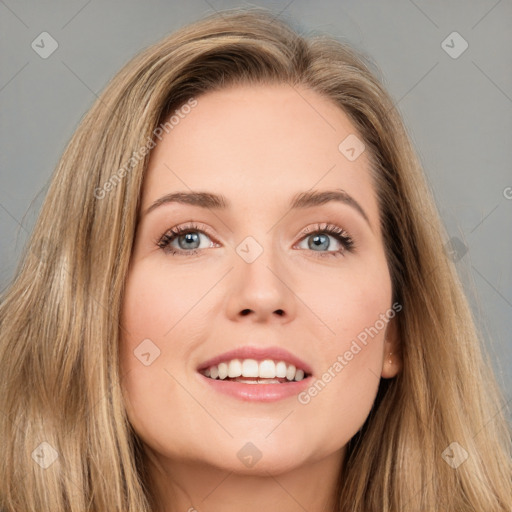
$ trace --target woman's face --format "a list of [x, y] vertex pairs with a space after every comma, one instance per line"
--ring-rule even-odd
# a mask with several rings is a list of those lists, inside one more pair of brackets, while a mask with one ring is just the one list
[[[143, 188], [140, 218], [123, 303], [120, 353], [123, 391], [130, 423], [153, 455], [171, 463], [197, 462], [239, 472], [280, 472], [342, 455], [344, 446], [363, 424], [373, 404], [381, 377], [394, 377], [400, 366], [395, 353], [388, 363], [396, 342], [391, 283], [384, 251], [376, 194], [370, 179], [368, 155], [346, 114], [318, 93], [285, 85], [231, 88], [198, 96], [190, 109], [182, 109], [154, 148]], [[218, 373], [236, 376], [241, 367], [244, 379], [213, 377]], [[277, 372], [280, 381], [256, 381]], [[305, 380], [291, 367], [306, 370]], [[210, 378], [199, 371], [208, 365]], [[223, 355], [239, 348], [248, 352]], [[314, 201], [312, 194], [329, 194]], [[170, 230], [176, 228], [182, 230], [176, 237]]]

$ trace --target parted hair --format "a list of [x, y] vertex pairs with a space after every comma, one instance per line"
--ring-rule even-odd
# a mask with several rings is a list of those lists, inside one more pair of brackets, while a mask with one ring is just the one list
[[[138, 54], [112, 78], [73, 134], [52, 176], [48, 192], [13, 279], [2, 293], [0, 308], [0, 456], [0, 509], [4, 512], [156, 512], [158, 508], [144, 462], [143, 445], [128, 421], [123, 402], [118, 354], [122, 297], [138, 219], [142, 184], [151, 152], [157, 130], [179, 107], [209, 91], [237, 85], [278, 84], [309, 88], [329, 99], [348, 115], [368, 151], [394, 299], [403, 306], [396, 318], [402, 369], [395, 378], [382, 380], [370, 414], [347, 448], [342, 475], [338, 477], [336, 512], [510, 512], [512, 508], [511, 431], [505, 415], [505, 403], [485, 347], [484, 336], [476, 326], [456, 268], [444, 249], [446, 235], [420, 162], [399, 113], [371, 58], [339, 38], [312, 31], [306, 34], [262, 8], [226, 10], [205, 17], [178, 30]], [[455, 469], [441, 455], [455, 441], [467, 452], [467, 459]]]

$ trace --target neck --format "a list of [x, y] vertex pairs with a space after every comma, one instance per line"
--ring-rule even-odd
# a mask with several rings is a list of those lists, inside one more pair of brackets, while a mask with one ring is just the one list
[[159, 505], [158, 512], [197, 512], [205, 509], [211, 512], [239, 512], [242, 508], [246, 512], [279, 510], [281, 512], [296, 512], [301, 509], [310, 512], [331, 512], [335, 511], [337, 485], [342, 468], [344, 448], [321, 460], [307, 463], [300, 466], [278, 474], [254, 466], [254, 472], [242, 474], [231, 470], [208, 465], [203, 462], [168, 460], [148, 451], [147, 461], [153, 496]]

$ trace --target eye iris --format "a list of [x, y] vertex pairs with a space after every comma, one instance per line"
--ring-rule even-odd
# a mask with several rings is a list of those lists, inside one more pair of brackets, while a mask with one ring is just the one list
[[310, 241], [308, 244], [310, 249], [315, 248], [313, 247], [318, 248], [327, 249], [329, 246], [329, 237], [323, 234], [318, 234], [311, 238], [310, 237]]
[[[178, 242], [181, 248], [186, 249], [190, 249], [190, 248], [194, 249], [198, 247], [200, 242], [199, 239], [199, 235], [196, 233], [188, 233], [179, 237]], [[188, 242], [197, 243], [197, 245], [187, 244], [183, 247], [181, 243], [180, 243], [183, 239], [187, 241]]]

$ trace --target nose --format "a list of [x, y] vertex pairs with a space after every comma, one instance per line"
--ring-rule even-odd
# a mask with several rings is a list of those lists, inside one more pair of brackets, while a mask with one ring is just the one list
[[292, 289], [291, 276], [278, 256], [269, 249], [265, 248], [262, 254], [254, 261], [250, 263], [245, 261], [235, 253], [235, 268], [230, 277], [229, 290], [229, 296], [227, 304], [227, 314], [231, 320], [238, 321], [245, 319], [260, 323], [268, 322], [289, 323], [296, 315], [296, 297]]

